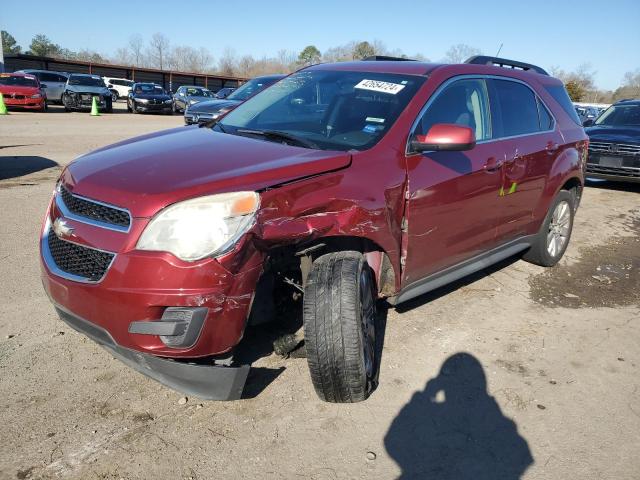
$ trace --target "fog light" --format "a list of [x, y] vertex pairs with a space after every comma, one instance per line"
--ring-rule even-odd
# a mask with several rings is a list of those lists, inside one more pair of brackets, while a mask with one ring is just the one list
[[181, 326], [175, 330], [173, 335], [161, 335], [160, 339], [166, 346], [174, 348], [189, 348], [195, 344], [199, 336], [206, 318], [208, 310], [206, 307], [198, 307], [194, 308], [182, 307], [168, 307], [163, 314], [160, 322], [170, 322]]

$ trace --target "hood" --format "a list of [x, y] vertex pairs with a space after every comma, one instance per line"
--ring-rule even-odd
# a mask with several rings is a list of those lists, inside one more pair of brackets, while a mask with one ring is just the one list
[[172, 99], [171, 95], [163, 94], [162, 94], [140, 93], [132, 95], [136, 99], [161, 100], [163, 101]]
[[231, 109], [243, 102], [231, 100], [222, 99], [220, 100], [211, 100], [200, 102], [189, 107], [189, 113], [216, 113], [223, 109]]
[[90, 93], [99, 94], [103, 95], [108, 94], [110, 95], [110, 91], [105, 87], [94, 86], [78, 85], [67, 85], [65, 90], [78, 93]]
[[609, 127], [596, 126], [592, 127], [584, 128], [591, 141], [617, 142], [621, 143], [640, 144], [640, 127], [629, 126], [619, 127]]
[[215, 132], [209, 128], [182, 127], [135, 138], [100, 149], [85, 155], [72, 162], [63, 173], [63, 181], [74, 193], [129, 209], [134, 217], [149, 217], [165, 206], [188, 198], [217, 193], [244, 190], [257, 190], [301, 178], [347, 167], [351, 161], [351, 155], [346, 152], [313, 150], [262, 140]]
[[13, 85], [0, 85], [0, 92], [4, 95], [11, 94], [28, 95], [32, 95], [37, 93], [41, 93], [38, 87], [23, 86]]
[[212, 100], [212, 97], [206, 96], [187, 96], [187, 99], [190, 101], [194, 101], [199, 102], [208, 101]]

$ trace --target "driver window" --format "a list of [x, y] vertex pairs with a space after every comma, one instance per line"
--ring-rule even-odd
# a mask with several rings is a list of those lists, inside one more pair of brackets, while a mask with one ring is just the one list
[[467, 80], [459, 80], [451, 84], [439, 93], [423, 115], [416, 128], [415, 133], [425, 135], [433, 125], [442, 123], [462, 125], [473, 129], [477, 140], [485, 140], [491, 138], [488, 102], [488, 96], [485, 81], [480, 79], [469, 79]]

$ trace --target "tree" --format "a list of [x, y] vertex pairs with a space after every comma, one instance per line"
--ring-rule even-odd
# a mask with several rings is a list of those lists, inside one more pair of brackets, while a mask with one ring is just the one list
[[138, 34], [130, 36], [128, 46], [131, 52], [132, 60], [135, 66], [140, 67], [143, 61], [143, 50], [144, 42], [142, 36]]
[[152, 61], [154, 66], [162, 70], [164, 69], [170, 44], [169, 39], [163, 34], [157, 31], [152, 37], [149, 43], [149, 56]]
[[59, 56], [64, 50], [57, 44], [52, 43], [49, 38], [45, 35], [41, 34], [36, 34], [33, 38], [30, 45], [28, 53], [32, 55], [41, 56]]
[[363, 41], [356, 44], [353, 50], [352, 55], [353, 59], [360, 60], [375, 55], [376, 53], [373, 46], [367, 41]]
[[314, 64], [319, 63], [321, 56], [321, 52], [313, 45], [309, 45], [302, 50], [299, 55], [298, 59], [302, 64], [306, 65], [310, 65]]
[[236, 64], [237, 64], [235, 51], [228, 46], [224, 51], [218, 62], [218, 71], [223, 75], [229, 76], [233, 76], [236, 70]]
[[17, 43], [14, 37], [6, 31], [2, 30], [1, 33], [1, 38], [3, 49], [3, 54], [17, 54], [21, 53], [21, 47]]
[[480, 50], [474, 47], [470, 46], [466, 44], [457, 44], [450, 47], [447, 51], [445, 56], [445, 60], [449, 63], [461, 63], [470, 57], [481, 54]]
[[569, 80], [565, 85], [565, 87], [570, 98], [573, 102], [577, 102], [581, 101], [584, 97], [586, 92], [585, 88], [577, 81], [573, 80]]

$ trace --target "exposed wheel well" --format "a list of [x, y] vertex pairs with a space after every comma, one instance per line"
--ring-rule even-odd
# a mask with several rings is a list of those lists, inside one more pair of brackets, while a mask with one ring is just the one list
[[[334, 237], [323, 237], [308, 243], [277, 247], [268, 251], [264, 266], [263, 272], [258, 282], [254, 303], [256, 308], [260, 311], [259, 316], [265, 319], [271, 316], [269, 311], [276, 306], [273, 302], [274, 295], [278, 302], [293, 292], [293, 298], [297, 301], [303, 291], [314, 260], [324, 254], [342, 251], [357, 251], [364, 255], [375, 276], [377, 288], [380, 296], [387, 297], [396, 293], [396, 274], [389, 257], [384, 250], [374, 242], [366, 238], [347, 236], [338, 236]], [[254, 319], [250, 324], [260, 323]], [[288, 293], [281, 293], [288, 290]]]

